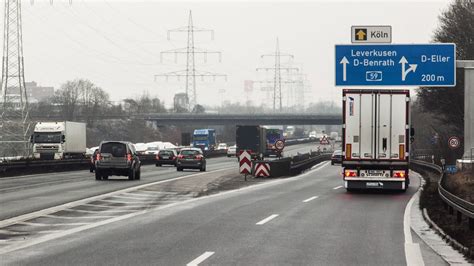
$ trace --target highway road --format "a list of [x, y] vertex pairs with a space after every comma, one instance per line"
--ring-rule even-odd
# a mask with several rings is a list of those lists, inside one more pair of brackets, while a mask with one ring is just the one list
[[[112, 177], [109, 182], [96, 181], [94, 177], [88, 170], [52, 173], [2, 178], [0, 180], [0, 204], [2, 207], [0, 211], [0, 220], [2, 220], [24, 214], [69, 202], [110, 192], [125, 188], [178, 177], [197, 173], [193, 170], [186, 170], [183, 172], [177, 172], [175, 167], [170, 166], [156, 167], [153, 165], [144, 165], [142, 168], [142, 176], [140, 181], [124, 182], [119, 181], [127, 181], [127, 177]], [[220, 158], [209, 158], [207, 170], [212, 171], [226, 169], [235, 169], [236, 172], [238, 167], [236, 158], [228, 158], [224, 157]], [[291, 154], [304, 153], [314, 148], [314, 144], [303, 144], [285, 147], [285, 151]]]
[[341, 187], [340, 168], [326, 162], [309, 172], [294, 178], [277, 180], [236, 191], [220, 193], [212, 196], [188, 200], [105, 221], [93, 222], [76, 230], [57, 230], [52, 237], [46, 238], [34, 245], [27, 245], [23, 248], [0, 254], [5, 264], [40, 265], [152, 265], [219, 265], [404, 265], [406, 261], [404, 247], [404, 213], [407, 203], [419, 184], [419, 180], [414, 178], [410, 189], [405, 193], [357, 193], [349, 194]]

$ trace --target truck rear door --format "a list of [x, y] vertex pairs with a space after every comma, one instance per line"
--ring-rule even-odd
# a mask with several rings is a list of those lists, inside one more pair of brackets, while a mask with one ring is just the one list
[[345, 100], [345, 138], [346, 150], [345, 159], [373, 159], [374, 142], [373, 141], [373, 130], [375, 122], [375, 114], [374, 110], [375, 104], [375, 94], [347, 93]]
[[377, 125], [376, 129], [377, 143], [376, 148], [377, 146], [376, 159], [393, 160], [405, 160], [406, 142], [406, 135], [408, 122], [407, 119], [407, 98], [406, 94], [397, 94], [381, 93], [377, 95]]

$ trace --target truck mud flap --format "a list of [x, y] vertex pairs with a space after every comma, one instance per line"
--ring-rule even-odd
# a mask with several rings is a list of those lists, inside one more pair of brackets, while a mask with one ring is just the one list
[[397, 190], [402, 190], [406, 188], [406, 182], [384, 181], [345, 181], [346, 183], [345, 184], [346, 188], [351, 189], [378, 189]]

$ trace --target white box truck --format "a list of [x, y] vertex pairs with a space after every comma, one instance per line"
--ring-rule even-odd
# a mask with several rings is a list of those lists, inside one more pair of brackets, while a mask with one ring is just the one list
[[86, 124], [84, 123], [64, 121], [62, 122], [38, 122], [35, 126], [33, 135], [31, 137], [31, 141], [33, 145], [33, 155], [35, 159], [44, 159], [48, 160], [55, 159], [55, 160], [73, 158], [83, 158], [86, 150]]
[[410, 138], [413, 132], [410, 126], [410, 95], [408, 90], [353, 90], [345, 89], [343, 93], [343, 160], [342, 164], [343, 170], [343, 177], [345, 188], [349, 191], [357, 189], [384, 189], [405, 191], [409, 185], [409, 158]]

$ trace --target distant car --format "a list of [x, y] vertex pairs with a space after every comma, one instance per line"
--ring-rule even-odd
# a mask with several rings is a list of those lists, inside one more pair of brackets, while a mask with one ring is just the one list
[[342, 164], [342, 161], [343, 155], [341, 150], [335, 150], [332, 155], [331, 160], [331, 165], [333, 165], [337, 163], [340, 164]]
[[198, 169], [201, 171], [206, 171], [206, 159], [203, 154], [202, 150], [198, 148], [183, 148], [180, 152], [177, 159], [176, 163], [177, 171], [183, 171], [183, 169]]
[[146, 151], [143, 153], [146, 155], [154, 155], [158, 154], [159, 150], [159, 147], [157, 146], [148, 146]]
[[176, 161], [178, 156], [176, 150], [172, 149], [167, 149], [165, 150], [160, 150], [156, 156], [156, 166], [161, 166], [165, 164], [172, 165], [176, 166], [177, 161]]
[[227, 150], [228, 148], [227, 144], [225, 143], [220, 143], [219, 145], [218, 143], [217, 150]]
[[129, 180], [140, 179], [140, 171], [141, 163], [133, 144], [129, 142], [119, 141], [102, 141], [99, 147], [99, 150], [96, 156], [95, 167], [95, 174], [96, 180], [107, 179], [111, 175], [128, 176]]
[[229, 157], [236, 156], [236, 152], [237, 146], [235, 145], [231, 146], [227, 149], [227, 157]]

